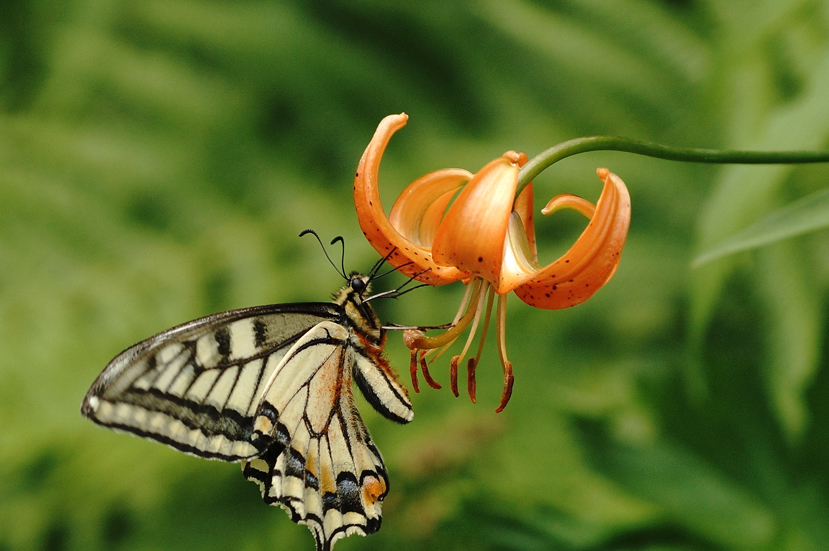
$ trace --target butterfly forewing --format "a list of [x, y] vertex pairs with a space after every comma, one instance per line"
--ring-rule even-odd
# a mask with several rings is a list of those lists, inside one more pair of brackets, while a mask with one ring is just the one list
[[256, 307], [213, 315], [173, 328], [131, 347], [112, 360], [94, 383], [82, 404], [82, 413], [99, 424], [165, 443], [187, 453], [213, 459], [242, 462], [245, 477], [259, 484], [265, 502], [284, 506], [294, 521], [308, 525], [320, 550], [328, 551], [337, 539], [354, 533], [369, 534], [380, 528], [382, 501], [390, 486], [382, 458], [355, 406], [351, 385], [354, 380], [371, 404], [385, 417], [404, 424], [412, 419], [411, 402], [382, 354], [384, 336], [370, 305], [361, 301], [369, 278], [358, 276], [362, 281], [360, 293], [346, 285], [332, 303], [287, 304]]
[[237, 310], [206, 317], [169, 330], [131, 347], [112, 360], [93, 385], [83, 402], [82, 413], [99, 424], [130, 432], [168, 444], [182, 451], [203, 457], [234, 461], [253, 456], [261, 452], [250, 441], [251, 425], [265, 382], [293, 343], [320, 321], [339, 315], [330, 303], [301, 305], [277, 305]]

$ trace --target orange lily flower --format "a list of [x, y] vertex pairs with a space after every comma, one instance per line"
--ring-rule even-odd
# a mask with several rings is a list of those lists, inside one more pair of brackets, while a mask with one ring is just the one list
[[[554, 197], [541, 212], [546, 215], [568, 207], [591, 219], [582, 235], [564, 255], [547, 266], [538, 264], [533, 219], [533, 192], [531, 183], [516, 197], [519, 169], [527, 160], [526, 154], [510, 151], [489, 163], [474, 175], [462, 169], [444, 169], [422, 176], [407, 187], [397, 199], [387, 217], [380, 202], [378, 176], [381, 157], [392, 135], [407, 123], [407, 114], [386, 116], [381, 122], [360, 161], [355, 178], [354, 195], [359, 222], [369, 242], [396, 269], [418, 281], [432, 285], [440, 285], [462, 280], [468, 288], [454, 321], [446, 332], [430, 338], [417, 328], [410, 328], [404, 332], [404, 341], [412, 352], [410, 368], [414, 390], [418, 392], [417, 373], [418, 362], [428, 385], [440, 388], [429, 373], [424, 355], [437, 350], [436, 359], [472, 323], [464, 350], [450, 361], [450, 387], [457, 397], [457, 367], [466, 355], [482, 317], [484, 324], [477, 355], [467, 362], [467, 385], [470, 398], [475, 402], [475, 375], [494, 300], [497, 295], [496, 328], [497, 345], [504, 374], [504, 388], [498, 413], [505, 407], [511, 395], [513, 380], [512, 365], [507, 358], [505, 343], [506, 295], [512, 290], [525, 303], [539, 308], [558, 309], [574, 306], [588, 299], [611, 278], [618, 265], [630, 222], [630, 199], [624, 181], [604, 168], [596, 170], [605, 187], [596, 205], [574, 195], [567, 194]], [[457, 193], [454, 203], [446, 208]]]

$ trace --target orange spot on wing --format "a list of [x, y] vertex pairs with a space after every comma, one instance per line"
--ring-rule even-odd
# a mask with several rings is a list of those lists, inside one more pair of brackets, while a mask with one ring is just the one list
[[364, 479], [362, 493], [364, 503], [371, 505], [376, 504], [385, 495], [387, 488], [384, 481], [373, 476], [368, 476]]

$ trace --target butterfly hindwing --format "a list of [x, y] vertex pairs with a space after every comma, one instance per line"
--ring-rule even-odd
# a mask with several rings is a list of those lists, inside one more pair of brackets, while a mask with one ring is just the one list
[[389, 479], [380, 454], [358, 412], [352, 392], [352, 380], [379, 414], [404, 424], [413, 418], [411, 401], [381, 352], [385, 337], [375, 314], [363, 297], [370, 278], [354, 274], [332, 303], [282, 304], [236, 310], [202, 318], [171, 329], [130, 347], [111, 361], [90, 388], [82, 404], [81, 413], [101, 425], [164, 443], [184, 452], [211, 459], [242, 462], [245, 477], [258, 483], [266, 503], [283, 506], [295, 522], [308, 525], [320, 551], [329, 551], [338, 539], [356, 533], [367, 535], [380, 529], [382, 502], [389, 489]]
[[254, 423], [254, 440], [269, 441], [269, 448], [261, 457], [244, 465], [245, 477], [259, 483], [265, 502], [283, 505], [295, 521], [308, 525], [315, 537], [319, 549], [328, 550], [337, 539], [353, 533], [370, 534], [379, 528], [381, 520], [381, 503], [388, 490], [389, 482], [382, 459], [355, 407], [351, 389], [353, 370], [362, 352], [350, 345], [350, 333], [344, 326], [331, 322], [321, 322], [300, 339], [286, 355], [271, 377]]

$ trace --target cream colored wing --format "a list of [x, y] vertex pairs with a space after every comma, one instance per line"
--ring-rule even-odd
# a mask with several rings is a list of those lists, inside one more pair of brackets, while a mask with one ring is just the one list
[[111, 361], [89, 390], [81, 407], [82, 414], [98, 424], [164, 443], [184, 452], [206, 458], [235, 461], [256, 456], [264, 450], [250, 440], [255, 414], [272, 374], [289, 349], [311, 328], [323, 320], [340, 317], [341, 313], [335, 305], [328, 303], [312, 303], [263, 306], [216, 314], [173, 328], [127, 349]]
[[[382, 458], [356, 408], [352, 391], [353, 370], [356, 363], [366, 359], [361, 350], [351, 345], [348, 330], [340, 324], [326, 321], [320, 323], [308, 332], [291, 348], [273, 373], [257, 412], [253, 427], [252, 443], [266, 450], [261, 456], [243, 464], [245, 477], [259, 484], [266, 503], [282, 505], [296, 522], [308, 525], [317, 543], [317, 550], [328, 551], [338, 539], [356, 533], [367, 535], [378, 530], [381, 523], [381, 504], [389, 489], [389, 481]], [[411, 417], [411, 405], [405, 397], [405, 404], [398, 404], [397, 408], [408, 407], [408, 421]]]

